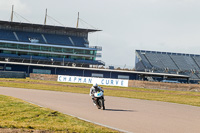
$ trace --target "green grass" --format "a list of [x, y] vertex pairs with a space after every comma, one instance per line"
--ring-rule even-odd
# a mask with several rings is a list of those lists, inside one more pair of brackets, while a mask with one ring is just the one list
[[18, 99], [6, 96], [0, 95], [0, 129], [3, 128], [21, 129], [36, 130], [44, 130], [56, 132], [71, 132], [69, 133], [76, 132], [83, 133], [92, 132], [96, 133], [96, 132], [100, 133], [109, 132], [117, 132], [110, 129], [86, 122], [73, 117], [62, 114], [56, 111], [51, 110], [49, 109], [36, 106]]
[[[153, 89], [135, 88], [129, 87], [127, 88], [125, 87], [124, 87], [102, 86], [105, 91], [105, 96], [109, 96], [122, 97], [131, 98], [160, 101], [167, 102], [168, 102], [191, 105], [196, 106], [200, 106], [200, 92], [199, 92], [176, 91], [163, 90]], [[80, 93], [88, 94], [90, 89], [91, 85], [87, 84], [79, 84], [67, 83], [52, 81], [33, 80], [27, 79], [0, 79], [0, 86], [15, 87], [19, 88], [36, 89], [46, 90], [59, 91], [65, 92]], [[1, 82], [1, 80], [4, 81], [10, 81], [8, 82]]]

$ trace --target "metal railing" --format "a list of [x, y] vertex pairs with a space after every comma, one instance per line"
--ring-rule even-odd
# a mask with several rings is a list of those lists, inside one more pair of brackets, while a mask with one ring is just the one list
[[88, 48], [93, 48], [98, 50], [96, 51], [102, 51], [102, 47], [100, 46], [91, 46]]

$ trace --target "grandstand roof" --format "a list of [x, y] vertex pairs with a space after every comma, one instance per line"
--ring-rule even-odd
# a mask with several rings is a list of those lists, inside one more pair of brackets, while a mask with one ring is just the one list
[[23, 28], [21, 29], [28, 28], [32, 28], [44, 30], [59, 31], [75, 32], [82, 32], [86, 33], [91, 32], [101, 31], [102, 30], [90, 29], [77, 28], [67, 27], [60, 26], [44, 25], [40, 24], [26, 23], [17, 22], [3, 21], [0, 20], [0, 26], [4, 26], [8, 28], [18, 28], [16, 29]]
[[152, 53], [159, 54], [164, 54], [173, 55], [177, 55], [190, 56], [200, 56], [199, 54], [195, 54], [181, 53], [170, 52], [156, 51], [142, 50], [134, 50], [137, 52]]

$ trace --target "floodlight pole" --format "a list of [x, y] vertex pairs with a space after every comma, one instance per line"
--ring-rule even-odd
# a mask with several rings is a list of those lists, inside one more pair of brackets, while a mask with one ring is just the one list
[[79, 11], [78, 13], [77, 24], [76, 28], [78, 28], [79, 22]]
[[47, 19], [47, 10], [46, 8], [45, 18], [44, 25], [46, 25]]
[[13, 22], [13, 18], [14, 10], [14, 5], [12, 5], [12, 9], [11, 16], [11, 22]]

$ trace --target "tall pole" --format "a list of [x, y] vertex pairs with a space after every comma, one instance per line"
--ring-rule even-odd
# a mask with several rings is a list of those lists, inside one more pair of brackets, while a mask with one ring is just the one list
[[78, 15], [76, 28], [78, 28], [79, 22], [79, 13], [78, 11]]
[[14, 5], [12, 5], [12, 9], [11, 16], [11, 22], [13, 22], [13, 17], [14, 9]]
[[46, 8], [45, 18], [44, 25], [46, 25], [47, 19], [47, 10]]

